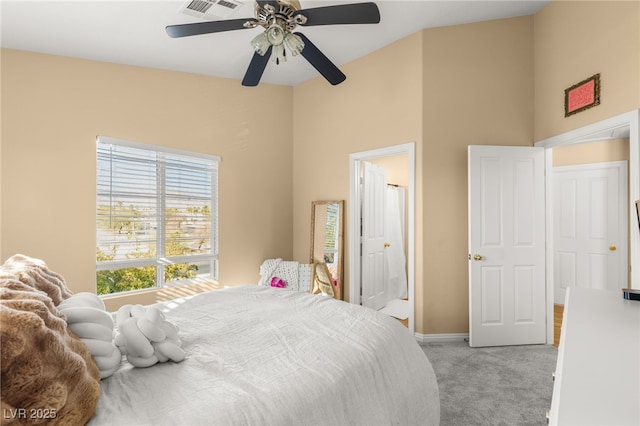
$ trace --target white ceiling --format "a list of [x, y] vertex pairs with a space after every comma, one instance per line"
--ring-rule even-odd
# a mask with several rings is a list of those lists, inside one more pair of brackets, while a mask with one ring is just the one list
[[[260, 28], [172, 39], [165, 32], [165, 25], [199, 22], [198, 18], [178, 13], [190, 0], [178, 1], [157, 0], [101, 1], [84, 0], [66, 1], [49, 0], [39, 1], [24, 0], [14, 1], [1, 0], [0, 5], [1, 47], [73, 57], [237, 79], [242, 79], [253, 53], [250, 42]], [[449, 0], [443, 1], [421, 0], [385, 0], [376, 2], [380, 10], [381, 23], [373, 25], [342, 25], [299, 28], [316, 46], [338, 66], [351, 61], [422, 29], [533, 14], [546, 5], [550, 0], [503, 0], [495, 1], [475, 0], [467, 1]], [[296, 56], [279, 65], [269, 62], [261, 82], [294, 86], [319, 74], [302, 56]], [[365, 0], [354, 0], [345, 2], [325, 0], [301, 0], [302, 9], [334, 4], [359, 2]], [[252, 1], [247, 0], [230, 19], [252, 18], [254, 5]]]

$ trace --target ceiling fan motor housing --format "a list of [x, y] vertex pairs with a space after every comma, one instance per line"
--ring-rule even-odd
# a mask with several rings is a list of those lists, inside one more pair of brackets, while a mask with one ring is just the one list
[[256, 4], [255, 14], [258, 24], [266, 29], [271, 28], [274, 24], [279, 26], [286, 32], [292, 32], [298, 24], [305, 24], [307, 19], [302, 15], [294, 15], [300, 8], [300, 3], [296, 0], [278, 0], [275, 5], [272, 3], [268, 3], [261, 7], [260, 4]]
[[277, 64], [286, 61], [286, 49], [294, 56], [300, 54], [304, 46], [304, 42], [296, 35], [292, 33], [298, 24], [306, 24], [307, 18], [301, 14], [295, 15], [295, 12], [300, 9], [300, 5], [297, 0], [283, 1], [260, 3], [256, 3], [255, 15], [256, 19], [255, 26], [259, 25], [267, 29], [265, 32], [259, 35], [252, 40], [252, 45], [258, 54], [263, 55], [272, 47], [271, 58]]

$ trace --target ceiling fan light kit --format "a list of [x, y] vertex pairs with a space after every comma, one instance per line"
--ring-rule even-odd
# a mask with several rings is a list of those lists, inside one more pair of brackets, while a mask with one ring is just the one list
[[273, 24], [267, 29], [266, 33], [268, 41], [273, 45], [279, 45], [283, 43], [285, 34], [284, 30], [277, 24]]
[[273, 48], [271, 56], [271, 60], [275, 62], [276, 64], [280, 64], [282, 62], [286, 61], [286, 55], [284, 47], [282, 44], [276, 44], [278, 45], [273, 45]]
[[265, 30], [252, 39], [251, 44], [254, 54], [242, 82], [243, 86], [257, 86], [269, 59], [278, 64], [287, 60], [287, 52], [293, 56], [300, 54], [334, 86], [347, 78], [313, 43], [301, 33], [292, 31], [298, 26], [311, 26], [345, 24], [375, 24], [380, 22], [380, 15], [377, 5], [373, 2], [328, 6], [306, 9], [302, 9], [298, 0], [257, 0], [255, 8], [255, 19], [240, 19], [172, 25], [166, 27], [167, 34], [173, 38], [235, 30], [261, 27]]
[[267, 51], [271, 46], [271, 44], [268, 39], [266, 32], [264, 32], [257, 35], [251, 42], [251, 44], [255, 51], [263, 57]]
[[300, 36], [296, 34], [292, 33], [288, 33], [285, 38], [284, 42], [288, 50], [295, 56], [301, 53], [304, 48], [304, 43]]

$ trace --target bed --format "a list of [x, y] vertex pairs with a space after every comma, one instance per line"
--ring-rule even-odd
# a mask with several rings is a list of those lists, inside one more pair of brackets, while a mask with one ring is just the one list
[[189, 424], [227, 425], [234, 424], [279, 425], [324, 424], [330, 425], [421, 424], [438, 424], [440, 406], [436, 379], [429, 361], [410, 333], [395, 320], [368, 309], [326, 297], [293, 291], [251, 285], [206, 293], [160, 304], [167, 319], [177, 325], [186, 359], [179, 363], [168, 362], [148, 368], [136, 368], [124, 364], [113, 376], [101, 381], [102, 392], [91, 425]]
[[[203, 293], [146, 307], [128, 305], [113, 313], [105, 311], [103, 302], [93, 293], [70, 293], [63, 278], [38, 259], [16, 254], [0, 266], [0, 336], [2, 343], [0, 400], [4, 423], [81, 425], [328, 425], [439, 424], [440, 412], [438, 387], [431, 364], [411, 334], [398, 321], [374, 311], [329, 297], [289, 289], [250, 285]], [[125, 308], [153, 313], [163, 327], [169, 325], [166, 343], [179, 346], [182, 357], [162, 360], [147, 368], [135, 367], [132, 339], [121, 345], [117, 340], [134, 330], [126, 325], [135, 322], [142, 331], [143, 320], [132, 316], [119, 323], [121, 313]], [[83, 306], [89, 300], [103, 307]]]

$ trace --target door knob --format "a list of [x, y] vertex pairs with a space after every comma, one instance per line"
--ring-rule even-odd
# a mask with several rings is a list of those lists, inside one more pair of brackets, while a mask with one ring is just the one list
[[614, 251], [618, 248], [614, 245], [610, 245], [609, 248], [610, 251]]
[[390, 247], [391, 244], [387, 242], [385, 242], [384, 245], [385, 249], [386, 248]]
[[483, 259], [483, 257], [479, 254], [474, 254], [473, 257], [474, 260], [479, 261]]

